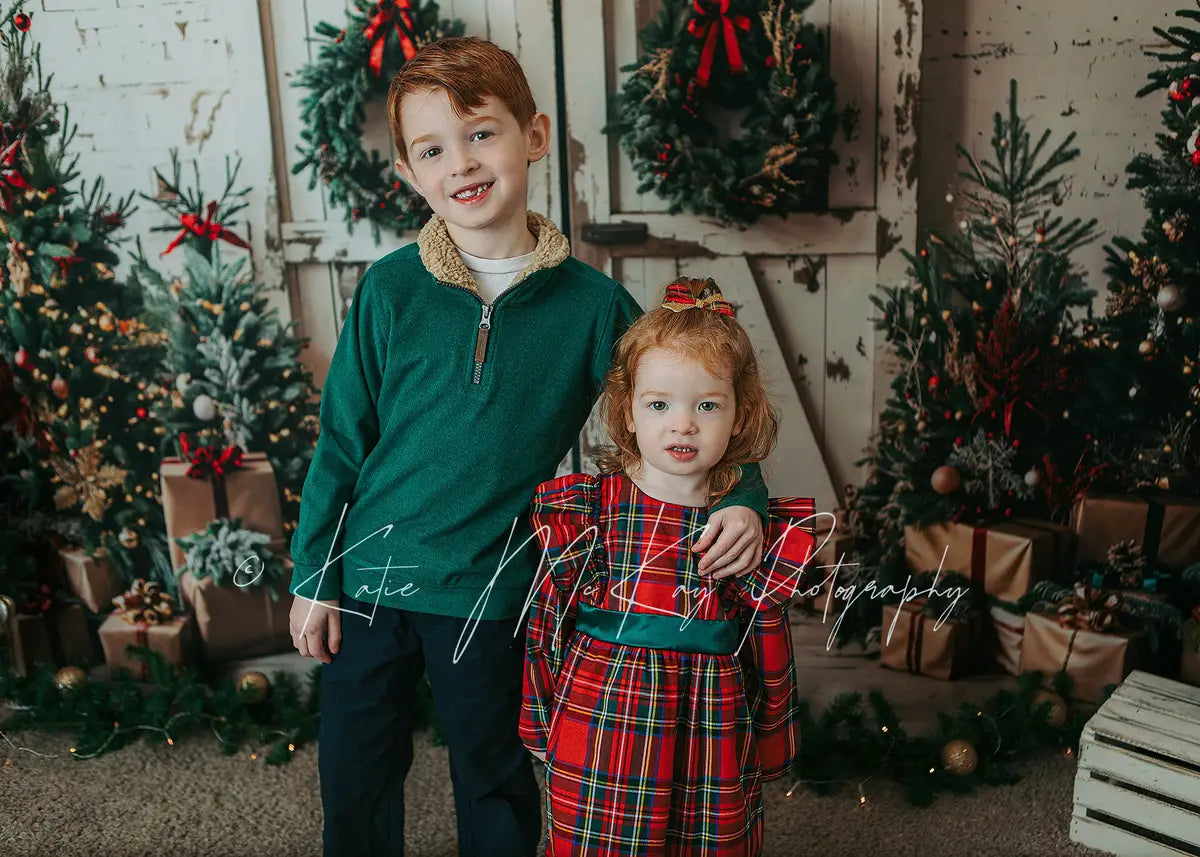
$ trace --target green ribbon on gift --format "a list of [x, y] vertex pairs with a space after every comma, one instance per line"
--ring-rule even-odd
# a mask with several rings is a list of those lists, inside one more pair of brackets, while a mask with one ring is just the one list
[[735, 653], [738, 645], [738, 627], [736, 622], [729, 620], [692, 620], [685, 625], [683, 617], [611, 610], [580, 603], [576, 625], [576, 630], [598, 639], [620, 645], [714, 655]]

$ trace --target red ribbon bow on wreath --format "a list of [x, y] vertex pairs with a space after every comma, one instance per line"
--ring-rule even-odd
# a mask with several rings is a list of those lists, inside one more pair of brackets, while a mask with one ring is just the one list
[[180, 215], [180, 222], [183, 227], [178, 235], [160, 255], [164, 256], [168, 254], [181, 244], [186, 237], [190, 234], [212, 241], [223, 240], [237, 247], [248, 249], [249, 245], [242, 239], [214, 220], [218, 202], [210, 201], [207, 206], [205, 219], [201, 220], [198, 215], [190, 213]]
[[705, 40], [696, 79], [701, 87], [707, 86], [714, 60], [718, 40], [722, 34], [731, 72], [735, 74], [742, 73], [745, 67], [741, 55], [736, 33], [737, 28], [749, 33], [751, 20], [745, 15], [728, 15], [731, 0], [693, 0], [693, 6], [698, 17], [688, 20], [688, 32], [694, 36]]
[[230, 471], [243, 467], [243, 452], [238, 445], [222, 448], [217, 443], [192, 449], [185, 434], [181, 434], [179, 439], [184, 459], [190, 464], [187, 476], [194, 479], [205, 479], [222, 480]]
[[12, 166], [15, 159], [17, 149], [23, 140], [19, 138], [0, 151], [0, 205], [5, 213], [11, 213], [13, 209], [13, 190], [27, 190], [31, 187], [19, 171]]
[[704, 297], [694, 297], [688, 286], [677, 283], [671, 283], [667, 288], [665, 301], [661, 306], [674, 312], [679, 312], [694, 308], [708, 309], [717, 313], [731, 317], [735, 317], [733, 306], [718, 293]]
[[376, 77], [380, 77], [382, 72], [383, 55], [387, 37], [389, 24], [393, 24], [401, 45], [406, 61], [415, 55], [417, 48], [412, 36], [413, 22], [408, 12], [411, 8], [410, 0], [380, 0], [375, 14], [364, 31], [364, 37], [372, 43], [369, 58], [369, 66]]

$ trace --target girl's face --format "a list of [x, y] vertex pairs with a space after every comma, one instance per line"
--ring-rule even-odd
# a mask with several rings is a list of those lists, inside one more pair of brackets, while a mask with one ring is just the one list
[[664, 476], [681, 477], [705, 474], [720, 461], [726, 450], [731, 436], [739, 432], [734, 388], [731, 379], [711, 376], [702, 364], [667, 350], [655, 348], [647, 352], [635, 368], [632, 407], [627, 420], [627, 428], [636, 434], [643, 467]]

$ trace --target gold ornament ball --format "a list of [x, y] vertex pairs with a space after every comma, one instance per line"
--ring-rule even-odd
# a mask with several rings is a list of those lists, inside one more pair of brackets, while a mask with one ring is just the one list
[[943, 495], [953, 493], [961, 486], [961, 474], [953, 465], [943, 465], [936, 469], [932, 475], [930, 483], [934, 491]]
[[82, 689], [87, 682], [87, 673], [78, 666], [68, 666], [60, 669], [55, 673], [54, 680], [55, 688], [63, 695], [67, 695]]
[[104, 313], [97, 319], [97, 324], [103, 332], [111, 332], [115, 326], [115, 320], [111, 313]]
[[1142, 355], [1148, 355], [1151, 351], [1153, 347], [1153, 340], [1145, 339], [1140, 342], [1138, 346], [1138, 352]]
[[967, 776], [975, 771], [978, 763], [978, 755], [976, 750], [970, 742], [960, 739], [954, 739], [945, 744], [941, 752], [941, 760], [945, 769], [958, 776]]
[[258, 671], [248, 671], [240, 675], [237, 682], [237, 687], [239, 694], [253, 703], [262, 702], [266, 697], [270, 689], [270, 684], [266, 675]]
[[120, 532], [118, 536], [118, 541], [125, 549], [130, 550], [136, 549], [139, 544], [139, 537], [137, 531], [125, 526]]
[[1048, 690], [1040, 690], [1032, 697], [1035, 708], [1043, 703], [1049, 703], [1048, 721], [1049, 725], [1056, 728], [1065, 725], [1068, 713], [1068, 705], [1060, 695]]

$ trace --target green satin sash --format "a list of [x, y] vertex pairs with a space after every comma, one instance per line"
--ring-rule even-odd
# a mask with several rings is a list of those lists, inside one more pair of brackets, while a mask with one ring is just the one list
[[580, 603], [575, 629], [598, 639], [621, 645], [707, 654], [733, 654], [738, 648], [738, 623], [728, 620], [707, 620], [693, 619], [682, 627], [685, 617], [611, 610]]

